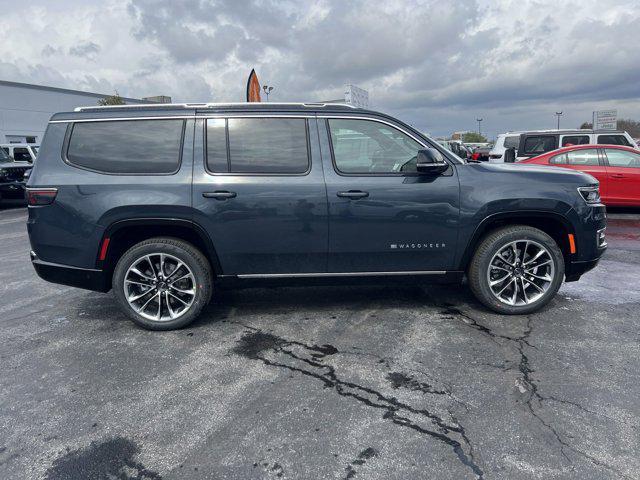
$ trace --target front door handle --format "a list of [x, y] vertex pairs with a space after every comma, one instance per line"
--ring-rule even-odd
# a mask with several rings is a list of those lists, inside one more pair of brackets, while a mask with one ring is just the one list
[[216, 191], [212, 192], [203, 192], [202, 195], [205, 198], [213, 198], [217, 200], [223, 200], [227, 199], [234, 198], [237, 196], [237, 192], [225, 191]]
[[346, 198], [355, 199], [365, 198], [369, 196], [369, 193], [364, 191], [358, 190], [351, 190], [347, 191], [341, 191], [337, 192], [337, 196], [342, 198]]
[[625, 178], [625, 175], [620, 173], [612, 173], [611, 176], [613, 178]]

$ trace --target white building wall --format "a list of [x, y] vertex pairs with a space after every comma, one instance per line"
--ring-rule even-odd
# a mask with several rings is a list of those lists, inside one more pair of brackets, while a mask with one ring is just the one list
[[[71, 111], [78, 106], [87, 106], [96, 105], [104, 95], [23, 84], [16, 84], [0, 81], [0, 143], [7, 143], [30, 136], [36, 137], [36, 143], [40, 143], [50, 117], [57, 112]], [[126, 103], [148, 103], [141, 100], [131, 99], [125, 99]]]

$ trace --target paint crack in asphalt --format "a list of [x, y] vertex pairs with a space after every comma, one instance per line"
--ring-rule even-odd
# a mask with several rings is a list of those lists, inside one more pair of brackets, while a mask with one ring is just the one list
[[525, 351], [525, 346], [537, 350], [535, 346], [530, 343], [529, 338], [532, 331], [532, 317], [528, 315], [526, 328], [520, 338], [497, 334], [487, 327], [479, 323], [474, 318], [451, 305], [445, 304], [441, 314], [446, 315], [457, 315], [465, 319], [464, 323], [490, 337], [495, 343], [498, 338], [515, 343], [520, 358], [518, 369], [521, 375], [521, 382], [517, 385], [522, 393], [530, 392], [525, 402], [529, 411], [547, 430], [551, 432], [560, 446], [561, 454], [567, 461], [571, 461], [565, 452], [565, 448], [586, 459], [595, 465], [608, 470], [623, 478], [631, 478], [616, 468], [603, 462], [563, 440], [557, 430], [548, 422], [544, 420], [534, 408], [533, 404], [534, 398], [540, 404], [550, 401], [554, 401], [558, 403], [572, 405], [579, 408], [585, 412], [598, 415], [597, 413], [585, 408], [577, 403], [550, 396], [544, 396], [539, 392], [537, 384], [532, 377], [533, 370], [530, 366], [528, 357]]
[[[320, 381], [326, 388], [333, 389], [338, 395], [355, 400], [368, 407], [383, 411], [382, 417], [397, 425], [408, 428], [437, 440], [449, 446], [463, 465], [472, 471], [477, 479], [484, 479], [484, 473], [474, 458], [474, 450], [464, 428], [452, 415], [453, 422], [448, 422], [435, 413], [423, 408], [416, 408], [393, 397], [387, 396], [370, 387], [360, 385], [339, 377], [334, 367], [321, 362], [328, 356], [338, 353], [337, 349], [329, 345], [310, 345], [292, 340], [288, 340], [247, 325], [242, 325], [250, 331], [242, 336], [233, 351], [248, 358], [261, 361], [266, 365], [286, 369]], [[280, 354], [289, 360], [300, 362], [300, 366], [286, 363], [268, 357], [269, 354]], [[411, 416], [425, 419], [432, 427], [428, 428], [412, 420]], [[308, 356], [302, 356], [293, 351], [297, 346]], [[440, 392], [430, 387], [434, 391], [425, 393], [448, 394], [444, 390]], [[414, 386], [422, 389], [425, 385], [418, 382]]]

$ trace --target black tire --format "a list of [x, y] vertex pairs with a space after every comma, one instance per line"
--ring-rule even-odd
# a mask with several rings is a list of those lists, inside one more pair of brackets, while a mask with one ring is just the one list
[[[556, 242], [546, 233], [533, 227], [521, 225], [513, 225], [498, 229], [489, 233], [480, 243], [475, 252], [468, 270], [468, 277], [470, 288], [477, 299], [488, 308], [498, 313], [512, 315], [532, 313], [542, 308], [555, 296], [563, 281], [565, 272], [565, 267], [563, 254]], [[541, 285], [547, 290], [538, 298], [530, 304], [511, 305], [500, 300], [490, 288], [488, 274], [490, 264], [495, 255], [514, 241], [530, 241], [535, 242], [546, 249], [552, 261], [553, 269], [553, 276], [548, 275], [552, 280]], [[524, 284], [531, 291], [530, 282], [525, 280]], [[508, 276], [506, 282], [511, 281]], [[526, 245], [522, 250], [527, 250]], [[504, 282], [501, 286], [507, 285]], [[521, 293], [521, 298], [525, 298]], [[508, 271], [505, 275], [509, 275]]]
[[[138, 325], [146, 329], [155, 330], [170, 330], [184, 327], [195, 320], [210, 300], [212, 292], [212, 273], [210, 265], [205, 256], [192, 244], [176, 238], [159, 237], [149, 239], [136, 244], [124, 253], [118, 261], [113, 274], [113, 288], [116, 299], [123, 311]], [[148, 318], [141, 314], [129, 303], [125, 289], [125, 277], [132, 266], [146, 256], [150, 254], [152, 259], [157, 258], [160, 254], [184, 263], [188, 269], [182, 270], [193, 275], [185, 280], [190, 283], [190, 291], [196, 294], [187, 298], [190, 304], [177, 318], [156, 320]], [[172, 275], [181, 276], [182, 271], [175, 273], [177, 269], [166, 277], [167, 281], [162, 286], [173, 284]], [[157, 283], [148, 287], [140, 287], [142, 292], [149, 288], [155, 288], [159, 300], [162, 296]], [[181, 307], [173, 295], [171, 302]], [[162, 312], [164, 307], [160, 304], [157, 312]], [[156, 274], [160, 274], [156, 265]], [[153, 297], [157, 295], [149, 290]], [[168, 286], [163, 291], [172, 288]], [[165, 312], [169, 313], [165, 305]]]

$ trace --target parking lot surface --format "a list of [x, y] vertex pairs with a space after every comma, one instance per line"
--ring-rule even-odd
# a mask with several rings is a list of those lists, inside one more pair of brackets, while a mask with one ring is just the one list
[[135, 327], [118, 309], [112, 296], [45, 283], [38, 279], [30, 264], [25, 208], [0, 209], [0, 362], [0, 478], [7, 479], [402, 479], [417, 478], [450, 479], [631, 479], [640, 477], [640, 225], [637, 215], [621, 215], [609, 221], [609, 249], [598, 268], [577, 283], [565, 284], [556, 299], [542, 313], [506, 318], [489, 312], [475, 301], [465, 286], [369, 286], [255, 289], [219, 291], [201, 319], [190, 328], [171, 332], [148, 332]]

